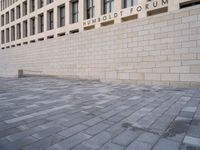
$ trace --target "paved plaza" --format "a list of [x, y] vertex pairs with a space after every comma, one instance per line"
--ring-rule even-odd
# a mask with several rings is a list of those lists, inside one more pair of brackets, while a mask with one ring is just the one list
[[0, 150], [98, 150], [192, 150], [200, 150], [200, 89], [196, 88], [168, 88], [160, 86], [142, 86], [134, 85], [101, 83], [97, 81], [68, 80], [66, 79], [37, 77], [19, 79], [9, 78], [0, 78]]

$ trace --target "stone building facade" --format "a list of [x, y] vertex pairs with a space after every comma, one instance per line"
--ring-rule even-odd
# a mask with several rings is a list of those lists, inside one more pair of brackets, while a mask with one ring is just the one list
[[61, 0], [57, 1], [53, 0], [11, 0], [9, 1], [1, 0], [1, 25], [0, 29], [1, 33], [0, 68], [0, 76], [17, 76], [18, 70], [22, 69], [25, 73], [45, 75], [67, 76], [68, 77], [90, 79], [99, 79], [103, 81], [116, 81], [143, 84], [153, 84], [179, 86], [200, 86], [200, 8], [198, 0], [147, 0]]

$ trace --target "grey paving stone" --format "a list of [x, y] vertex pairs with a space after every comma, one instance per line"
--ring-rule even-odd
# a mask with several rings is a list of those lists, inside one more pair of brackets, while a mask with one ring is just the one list
[[110, 142], [108, 143], [107, 143], [97, 150], [124, 150], [124, 147], [121, 146]]
[[164, 139], [160, 139], [156, 145], [154, 146], [152, 150], [179, 150], [180, 144], [180, 143], [170, 140]]
[[96, 149], [83, 144], [80, 144], [75, 147], [71, 149], [73, 150], [94, 150]]
[[188, 136], [187, 135], [184, 139], [183, 143], [191, 145], [200, 147], [200, 138], [196, 138]]
[[88, 147], [92, 147], [90, 148], [96, 149], [100, 147], [104, 144], [108, 142], [111, 138], [111, 135], [107, 132], [104, 131], [100, 133], [93, 137], [87, 141], [86, 141], [82, 143]]
[[109, 127], [109, 125], [101, 122], [101, 123], [98, 124], [91, 127], [84, 131], [86, 132], [86, 133], [90, 135], [94, 135], [104, 130]]
[[94, 117], [96, 118], [93, 118], [83, 123], [84, 124], [91, 126], [92, 126], [102, 121], [102, 119], [98, 117]]
[[135, 141], [129, 145], [125, 150], [151, 150], [152, 145], [151, 145], [147, 143], [136, 141]]
[[[0, 91], [0, 147], [11, 150], [14, 149], [20, 150], [25, 149], [33, 149], [58, 150], [59, 146], [61, 148], [77, 150], [112, 149], [116, 150], [129, 147], [129, 149], [149, 149], [152, 145], [157, 144], [154, 148], [158, 149], [167, 144], [166, 148], [172, 150], [177, 148], [184, 139], [185, 143], [180, 148], [198, 149], [197, 143], [200, 136], [198, 131], [200, 130], [200, 102], [199, 89], [191, 88], [179, 89], [181, 88], [168, 88], [160, 86], [143, 86], [123, 84], [106, 84], [95, 81], [75, 80], [41, 77], [34, 77], [32, 78], [13, 79], [11, 78], [0, 78], [0, 85], [9, 85], [9, 90]], [[140, 132], [143, 134], [135, 135], [136, 132]], [[164, 138], [159, 140], [160, 136]]]
[[194, 112], [196, 111], [197, 107], [185, 107], [185, 109], [184, 107], [182, 111], [191, 112], [195, 113]]
[[200, 147], [193, 146], [191, 145], [183, 144], [180, 149], [181, 150], [200, 150]]
[[54, 145], [54, 144], [59, 142], [64, 139], [64, 138], [58, 135], [54, 135], [52, 136], [51, 136], [47, 138], [45, 138], [34, 143], [24, 147], [23, 146], [23, 150], [41, 150], [46, 149], [52, 145]]
[[70, 149], [75, 146], [79, 144], [87, 139], [89, 139], [91, 136], [84, 133], [79, 133], [75, 135], [69, 138], [68, 138], [65, 140], [54, 145], [53, 146], [59, 150], [66, 150]]
[[50, 109], [34, 113], [30, 115], [27, 115], [19, 117], [13, 119], [5, 120], [5, 122], [9, 124], [12, 123], [18, 122], [24, 120], [37, 116], [43, 115], [51, 112], [54, 111], [62, 109], [65, 109], [71, 107], [71, 105], [66, 105], [58, 107], [57, 107]]
[[53, 126], [55, 127], [51, 127], [47, 129], [40, 131], [32, 135], [34, 137], [38, 139], [42, 139], [49, 136], [54, 135], [54, 134], [59, 132], [60, 131], [64, 129], [62, 126]]
[[0, 145], [0, 150], [17, 150], [22, 147], [35, 142], [37, 141], [37, 139], [33, 137], [29, 136], [28, 137], [22, 138], [17, 140], [13, 142], [5, 143], [7, 144]]
[[200, 126], [190, 126], [189, 131], [188, 129], [187, 135], [191, 137], [200, 138], [200, 131], [199, 133], [200, 129]]
[[135, 131], [127, 130], [125, 131], [120, 134], [115, 138], [112, 140], [112, 142], [118, 144], [118, 145], [127, 146], [128, 145], [141, 134], [141, 131]]
[[13, 134], [17, 134], [20, 133], [21, 130], [20, 130], [16, 128], [12, 128], [8, 129], [5, 130], [1, 131], [0, 132], [0, 138], [2, 138]]
[[82, 117], [80, 117], [66, 121], [65, 121], [60, 124], [67, 127], [71, 127], [83, 122], [83, 121], [87, 120], [86, 119]]
[[51, 146], [46, 149], [44, 150], [58, 150], [58, 149], [52, 146]]
[[136, 140], [138, 141], [145, 142], [151, 144], [151, 145], [156, 143], [160, 137], [161, 136], [152, 133], [144, 132], [146, 133], [142, 133]]
[[8, 143], [9, 141], [5, 138], [1, 138], [0, 141], [0, 145], [3, 145]]
[[181, 117], [192, 118], [194, 116], [194, 112], [184, 111], [183, 111], [178, 115]]
[[58, 133], [60, 135], [66, 137], [66, 138], [76, 134], [77, 133], [78, 133], [86, 129], [87, 128], [89, 128], [87, 126], [80, 124], [77, 125], [62, 131]]
[[115, 124], [109, 128], [105, 130], [107, 131], [112, 135], [110, 136], [114, 137], [118, 135], [125, 130], [127, 129], [123, 127], [123, 123], [118, 123], [116, 124]]
[[25, 137], [33, 134], [36, 132], [38, 132], [42, 130], [42, 129], [38, 127], [33, 127], [35, 128], [32, 128], [29, 130], [24, 131], [20, 132], [7, 136], [5, 137], [10, 141], [16, 141], [17, 140]]

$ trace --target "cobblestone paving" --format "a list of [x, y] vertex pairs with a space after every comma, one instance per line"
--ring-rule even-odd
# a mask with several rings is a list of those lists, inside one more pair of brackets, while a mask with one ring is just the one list
[[190, 150], [200, 150], [200, 89], [185, 89], [169, 88], [158, 86], [140, 86], [120, 84], [107, 84], [94, 81], [67, 80], [54, 78], [35, 77], [31, 78], [16, 79], [8, 78], [0, 78], [0, 150], [97, 150]]

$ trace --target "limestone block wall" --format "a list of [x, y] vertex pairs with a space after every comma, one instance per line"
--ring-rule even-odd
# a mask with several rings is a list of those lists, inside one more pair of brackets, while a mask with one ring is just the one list
[[51, 75], [71, 77], [87, 79], [99, 79], [103, 81], [116, 81], [140, 84], [154, 84], [176, 86], [200, 86], [200, 6], [194, 6], [192, 7], [158, 15], [113, 25], [79, 33], [56, 38], [16, 47], [0, 51], [0, 76], [17, 76], [18, 70], [22, 69], [29, 73], [47, 75]]

